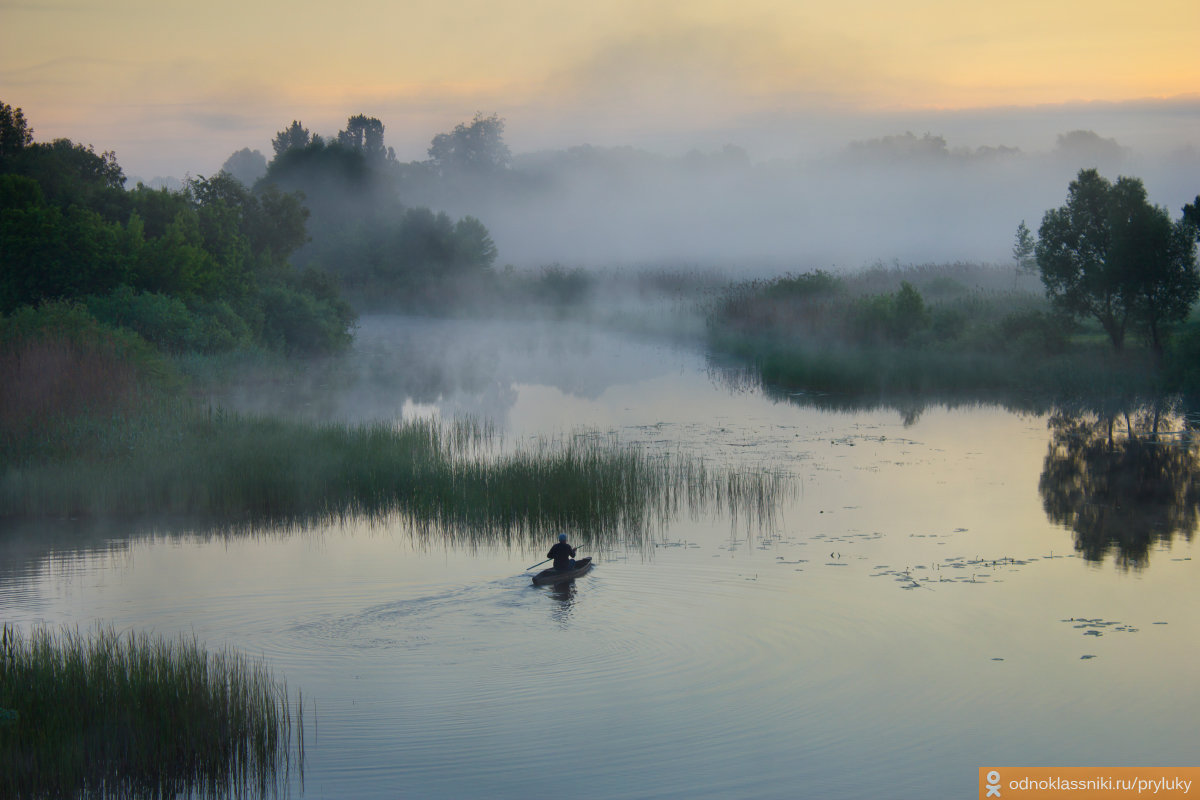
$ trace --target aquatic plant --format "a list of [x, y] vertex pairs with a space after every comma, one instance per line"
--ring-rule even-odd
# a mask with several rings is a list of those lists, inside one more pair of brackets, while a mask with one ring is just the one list
[[174, 515], [229, 523], [327, 518], [354, 514], [383, 515], [398, 513], [417, 528], [481, 539], [534, 535], [565, 526], [597, 537], [641, 536], [683, 511], [721, 510], [769, 524], [776, 503], [789, 490], [789, 477], [757, 469], [717, 468], [692, 455], [648, 451], [608, 436], [584, 433], [507, 448], [491, 428], [472, 422], [411, 421], [398, 424], [319, 424], [212, 413], [205, 415], [163, 413], [155, 423], [114, 424], [94, 450], [74, 459], [13, 465], [0, 475], [0, 517]]
[[0, 707], [12, 713], [10, 719], [0, 724], [0, 797], [169, 797], [188, 795], [214, 798], [262, 796], [282, 790], [294, 761], [302, 771], [302, 722], [293, 743], [292, 714], [285, 684], [272, 678], [264, 664], [229, 650], [210, 652], [192, 638], [170, 640], [141, 633], [119, 634], [111, 628], [99, 628], [87, 635], [67, 628], [57, 635], [40, 626], [27, 634], [5, 624], [0, 642]]

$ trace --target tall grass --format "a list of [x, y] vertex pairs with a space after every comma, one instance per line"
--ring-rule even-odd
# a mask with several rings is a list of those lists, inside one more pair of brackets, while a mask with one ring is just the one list
[[398, 513], [418, 528], [481, 539], [507, 539], [565, 528], [594, 537], [642, 536], [682, 511], [721, 510], [769, 524], [775, 505], [789, 489], [789, 478], [772, 472], [712, 467], [694, 456], [649, 452], [606, 436], [580, 434], [506, 450], [494, 430], [469, 422], [446, 424], [428, 421], [363, 425], [318, 424], [212, 413], [204, 416], [185, 412], [159, 415], [156, 424], [113, 424], [109, 434], [120, 444], [105, 442], [91, 454], [70, 460], [12, 465], [0, 477], [0, 517], [181, 515], [229, 522], [284, 521], [355, 514], [382, 515]]
[[172, 640], [99, 628], [89, 636], [70, 629], [56, 635], [41, 627], [27, 635], [5, 624], [0, 642], [0, 707], [9, 712], [10, 719], [0, 726], [0, 796], [8, 798], [75, 797], [170, 797], [189, 795], [215, 798], [261, 796], [283, 789], [294, 755], [302, 769], [302, 727], [298, 726], [293, 749], [292, 716], [285, 684], [272, 678], [264, 664], [227, 650], [211, 653], [193, 639]]
[[759, 471], [732, 472], [705, 465], [694, 457], [646, 452], [608, 437], [578, 435], [510, 450], [502, 447], [494, 431], [473, 423], [319, 424], [203, 411], [160, 376], [137, 339], [114, 334], [74, 305], [50, 305], [0, 320], [0, 504], [0, 518], [180, 516], [221, 523], [287, 522], [352, 514], [401, 515], [417, 528], [486, 539], [540, 534], [563, 527], [598, 537], [641, 536], [683, 510], [722, 509], [748, 520], [769, 521], [773, 511], [762, 501], [787, 491], [784, 477]]
[[81, 305], [63, 302], [46, 304], [36, 309], [24, 308], [0, 320], [0, 466], [31, 458], [69, 457], [84, 447], [95, 426], [113, 417], [140, 413], [147, 404], [160, 402], [174, 382], [173, 371], [145, 342], [129, 332], [114, 329], [97, 322]]

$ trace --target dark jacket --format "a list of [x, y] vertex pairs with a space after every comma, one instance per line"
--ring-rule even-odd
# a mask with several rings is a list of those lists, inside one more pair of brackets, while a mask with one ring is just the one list
[[554, 568], [559, 569], [568, 569], [571, 565], [571, 559], [576, 555], [576, 549], [572, 547], [565, 542], [558, 542], [548, 551], [547, 558], [554, 558]]

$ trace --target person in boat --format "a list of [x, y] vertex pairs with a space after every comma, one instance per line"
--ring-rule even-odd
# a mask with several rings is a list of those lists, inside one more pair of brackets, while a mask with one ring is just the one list
[[568, 536], [564, 533], [558, 535], [558, 541], [548, 552], [547, 557], [554, 559], [554, 568], [558, 570], [571, 570], [574, 566], [574, 557], [576, 554], [576, 549], [570, 546], [567, 542]]

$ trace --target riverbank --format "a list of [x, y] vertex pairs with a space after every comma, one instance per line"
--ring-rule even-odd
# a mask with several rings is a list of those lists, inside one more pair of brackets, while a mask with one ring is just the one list
[[1003, 269], [969, 265], [946, 265], [891, 269], [879, 268], [847, 276], [816, 272], [732, 285], [705, 308], [710, 349], [752, 368], [766, 387], [799, 392], [822, 392], [854, 397], [971, 396], [1016, 407], [1087, 397], [1140, 396], [1200, 390], [1193, 364], [1200, 323], [1180, 327], [1161, 359], [1141, 342], [1133, 341], [1115, 352], [1098, 330], [1057, 316], [1031, 276]]

